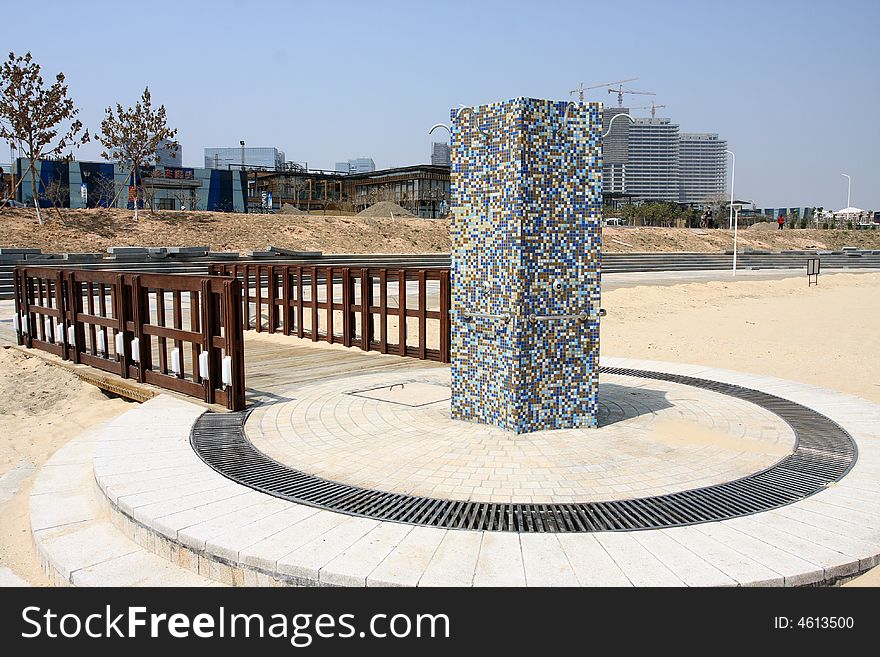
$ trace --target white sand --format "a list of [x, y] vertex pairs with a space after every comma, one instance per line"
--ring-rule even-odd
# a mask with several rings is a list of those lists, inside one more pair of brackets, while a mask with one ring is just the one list
[[776, 280], [696, 283], [671, 286], [621, 288], [603, 295], [602, 305], [608, 312], [601, 325], [601, 352], [606, 355], [698, 364], [794, 380], [850, 393], [880, 404], [880, 273], [820, 275], [820, 285], [807, 288], [806, 277]]
[[87, 428], [112, 417], [131, 407], [130, 403], [119, 399], [110, 399], [94, 387], [83, 382], [70, 372], [10, 349], [0, 349], [0, 567], [8, 567], [15, 574], [36, 585], [46, 585], [47, 581], [40, 569], [31, 541], [28, 508], [28, 498], [33, 480], [43, 463], [60, 447]]

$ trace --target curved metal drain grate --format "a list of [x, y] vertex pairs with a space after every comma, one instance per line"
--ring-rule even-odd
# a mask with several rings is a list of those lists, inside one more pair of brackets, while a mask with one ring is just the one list
[[430, 498], [357, 487], [305, 474], [276, 461], [256, 449], [243, 434], [247, 413], [205, 413], [195, 423], [190, 440], [195, 451], [208, 465], [233, 481], [274, 496], [329, 510], [381, 520], [452, 529], [525, 532], [583, 532], [652, 529], [723, 520], [777, 508], [813, 494], [843, 477], [857, 460], [856, 446], [849, 434], [829, 418], [803, 405], [763, 392], [721, 382], [650, 371], [602, 367], [600, 372], [680, 383], [746, 400], [778, 415], [790, 425], [796, 435], [796, 451], [769, 468], [730, 482], [657, 496], [611, 501], [555, 504], [489, 503]]

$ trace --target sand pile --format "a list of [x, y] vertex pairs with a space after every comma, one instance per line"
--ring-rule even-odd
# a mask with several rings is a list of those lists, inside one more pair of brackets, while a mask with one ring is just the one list
[[750, 226], [750, 230], [778, 230], [777, 222], [773, 221], [774, 222], [759, 222], [754, 224]]
[[414, 215], [400, 206], [390, 201], [382, 201], [372, 205], [359, 213], [358, 216], [373, 217], [413, 217]]
[[279, 211], [280, 214], [293, 215], [308, 215], [309, 213], [294, 206], [290, 204], [286, 203], [282, 205]]

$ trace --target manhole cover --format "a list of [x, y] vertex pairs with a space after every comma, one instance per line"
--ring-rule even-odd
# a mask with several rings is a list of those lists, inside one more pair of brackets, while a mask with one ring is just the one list
[[449, 400], [451, 396], [451, 389], [447, 386], [417, 382], [399, 384], [349, 393], [350, 395], [414, 407], [418, 407]]

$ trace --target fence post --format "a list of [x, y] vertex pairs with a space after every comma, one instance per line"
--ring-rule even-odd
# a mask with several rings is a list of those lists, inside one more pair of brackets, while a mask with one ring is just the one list
[[399, 323], [398, 330], [399, 336], [399, 356], [407, 356], [406, 349], [407, 336], [406, 323], [407, 306], [406, 295], [406, 272], [403, 268], [398, 271]]
[[352, 324], [352, 317], [350, 311], [352, 301], [352, 297], [351, 293], [352, 285], [350, 268], [344, 267], [342, 270], [342, 295], [343, 317], [343, 345], [346, 347], [351, 347], [351, 337], [353, 333]]
[[387, 269], [381, 268], [379, 274], [380, 296], [380, 351], [383, 355], [387, 353]]
[[367, 268], [362, 268], [361, 273], [361, 326], [362, 332], [361, 349], [369, 352], [372, 339], [372, 316], [370, 309], [372, 302], [372, 281]]
[[[23, 282], [26, 274], [24, 268], [20, 268], [16, 267], [13, 278], [14, 282], [15, 306], [14, 310], [19, 319], [22, 315], [24, 306], [23, 299], [23, 293], [24, 287]], [[16, 337], [18, 345], [23, 345], [25, 341], [23, 337], [23, 333], [20, 329]]]
[[227, 394], [227, 408], [234, 411], [243, 410], [245, 406], [245, 376], [244, 343], [241, 318], [241, 291], [240, 284], [237, 278], [224, 283], [224, 304], [225, 308], [224, 329], [226, 345], [225, 351], [232, 359], [232, 381]]
[[200, 372], [203, 379], [203, 385], [205, 389], [204, 398], [207, 403], [215, 403], [215, 384], [217, 380], [217, 371], [220, 365], [215, 353], [212, 342], [214, 320], [211, 302], [210, 281], [203, 278], [201, 286], [201, 308], [202, 349], [208, 352], [208, 372]]
[[333, 283], [333, 267], [327, 267], [325, 273], [325, 280], [326, 322], [326, 341], [332, 345], [334, 342], [334, 326], [333, 303], [334, 294]]
[[255, 276], [255, 329], [257, 333], [261, 333], [262, 329], [262, 267], [258, 263], [255, 267], [256, 271]]
[[[198, 331], [201, 317], [201, 312], [199, 304], [199, 291], [189, 291], [190, 313], [190, 330], [194, 333]], [[191, 341], [191, 353], [193, 372], [193, 382], [201, 382], [201, 373], [199, 367], [198, 359], [200, 351], [197, 341]]]
[[450, 270], [442, 270], [440, 273], [440, 296], [439, 300], [440, 312], [440, 324], [439, 329], [440, 341], [439, 346], [441, 363], [447, 363], [451, 362], [451, 320], [450, 313], [451, 297], [450, 274]]
[[311, 311], [312, 315], [311, 338], [313, 342], [318, 341], [318, 303], [317, 298], [318, 294], [317, 273], [317, 267], [313, 266], [311, 268]]
[[304, 313], [303, 290], [303, 270], [302, 266], [296, 266], [297, 288], [297, 338], [304, 338]]
[[123, 274], [117, 274], [115, 278], [115, 283], [113, 289], [113, 311], [117, 321], [118, 326], [118, 330], [122, 335], [123, 348], [122, 353], [118, 354], [120, 365], [120, 371], [119, 373], [122, 378], [129, 378], [130, 356], [130, 338], [131, 332], [128, 331], [127, 324], [129, 320], [133, 321], [131, 309], [130, 300], [126, 295], [126, 288]]
[[418, 307], [419, 331], [418, 337], [419, 341], [418, 349], [419, 353], [419, 358], [423, 360], [426, 359], [426, 339], [427, 317], [426, 271], [423, 269], [418, 270], [418, 293], [419, 303]]
[[277, 308], [276, 304], [277, 298], [277, 291], [274, 265], [267, 265], [268, 297], [268, 332], [273, 335], [276, 331], [277, 325]]
[[[58, 312], [58, 319], [56, 324], [61, 324], [61, 336], [55, 335], [56, 343], [60, 340], [61, 354], [62, 359], [68, 359], [68, 346], [65, 337], [66, 330], [65, 305], [65, 296], [63, 292], [64, 280], [62, 270], [57, 270], [55, 274], [55, 305]], [[53, 330], [57, 333], [57, 325]]]
[[[133, 275], [131, 281], [132, 310], [134, 335], [138, 340], [138, 382], [145, 383], [145, 375], [151, 364], [151, 349], [147, 349], [145, 342], [143, 330], [143, 325], [145, 322], [145, 313], [148, 317], [148, 306], [145, 302], [145, 298], [141, 284], [139, 275]], [[148, 302], [148, 294], [146, 298]]]
[[282, 329], [285, 336], [290, 335], [292, 330], [291, 317], [290, 279], [290, 266], [285, 264], [282, 268]]
[[73, 329], [74, 339], [75, 344], [71, 345], [72, 349], [72, 361], [78, 365], [81, 361], [80, 356], [81, 350], [84, 346], [84, 330], [81, 330], [78, 318], [81, 304], [81, 296], [79, 288], [75, 278], [75, 272], [67, 271], [67, 280], [68, 314], [70, 325]]
[[[244, 272], [243, 291], [244, 303], [243, 314], [244, 326], [245, 330], [250, 330], [251, 326], [250, 321], [250, 265], [246, 263], [243, 267]], [[204, 298], [203, 300], [203, 306], [204, 304]]]

